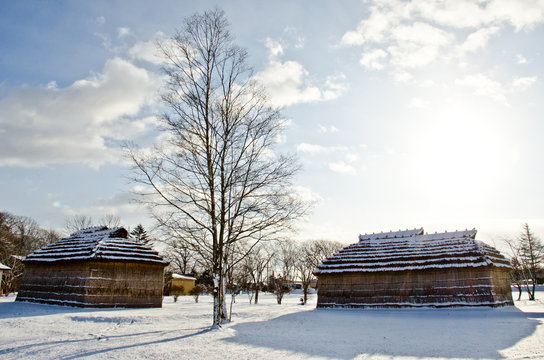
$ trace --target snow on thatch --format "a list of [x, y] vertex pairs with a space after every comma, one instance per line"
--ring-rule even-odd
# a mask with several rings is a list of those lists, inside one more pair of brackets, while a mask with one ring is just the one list
[[128, 237], [128, 232], [123, 228], [94, 227], [75, 232], [70, 236], [47, 246], [28, 255], [24, 261], [25, 263], [34, 262], [49, 262], [72, 261], [86, 260], [107, 261], [131, 261], [162, 264], [168, 264], [157, 254], [159, 253], [148, 246], [138, 242]]
[[342, 272], [404, 271], [408, 270], [454, 268], [463, 267], [480, 267], [485, 266], [510, 267], [509, 263], [497, 250], [482, 242], [475, 240], [476, 230], [426, 234], [409, 232], [383, 233], [366, 236], [361, 235], [359, 242], [349, 246], [323, 261], [313, 273], [317, 275], [327, 273]]
[[128, 237], [128, 231], [122, 228], [93, 227], [76, 232], [69, 236], [32, 253], [24, 259], [25, 269], [17, 300], [88, 307], [161, 307], [162, 297], [164, 267], [168, 264], [155, 250]]
[[464, 305], [498, 305], [511, 304], [509, 273], [510, 267], [508, 260], [492, 247], [475, 239], [476, 230], [470, 230], [429, 234], [424, 234], [422, 229], [360, 235], [359, 242], [351, 245], [322, 261], [314, 271], [319, 279], [319, 297], [318, 306], [385, 306], [417, 306], [424, 305], [441, 306]]

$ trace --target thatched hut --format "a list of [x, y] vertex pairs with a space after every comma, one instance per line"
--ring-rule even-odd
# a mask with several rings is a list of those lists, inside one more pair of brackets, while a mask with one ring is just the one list
[[482, 242], [475, 240], [476, 230], [449, 232], [434, 234], [424, 234], [423, 229], [364, 235], [360, 235], [358, 242], [347, 247], [325, 260], [313, 271], [318, 278], [318, 307], [407, 307], [492, 306], [513, 305], [509, 274], [511, 269], [508, 261], [494, 248]]
[[128, 237], [128, 232], [123, 228], [94, 227], [73, 233], [70, 237], [62, 239], [30, 254], [24, 259], [25, 269], [20, 289], [16, 300], [84, 307], [161, 307], [164, 278], [164, 268], [168, 263], [160, 257], [156, 251]]

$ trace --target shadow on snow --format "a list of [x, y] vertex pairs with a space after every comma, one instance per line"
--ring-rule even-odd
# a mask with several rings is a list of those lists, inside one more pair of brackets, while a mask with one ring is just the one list
[[10, 302], [0, 303], [0, 319], [4, 319], [28, 317], [44, 316], [56, 314], [73, 314], [95, 312], [117, 312], [127, 310], [133, 310], [136, 308], [101, 308], [62, 306], [62, 305], [27, 302], [17, 302], [14, 301]]
[[63, 344], [93, 342], [99, 340], [121, 339], [131, 337], [140, 337], [157, 336], [158, 338], [154, 340], [142, 341], [116, 346], [112, 346], [100, 349], [76, 351], [76, 353], [67, 355], [58, 355], [58, 359], [62, 359], [66, 360], [75, 359], [83, 357], [92, 356], [108, 353], [114, 351], [140, 347], [165, 343], [181, 340], [210, 332], [211, 328], [207, 327], [193, 333], [183, 335], [171, 336], [180, 332], [174, 330], [168, 331], [153, 331], [136, 333], [120, 335], [94, 336], [90, 338], [73, 340], [63, 340], [37, 343], [11, 347], [4, 350], [0, 350], [0, 355], [24, 351], [26, 356], [31, 355], [36, 355], [43, 351], [44, 348], [65, 345]]
[[513, 307], [496, 309], [489, 308], [467, 309], [396, 309], [392, 310], [378, 309], [361, 310], [341, 309], [319, 309], [285, 315], [270, 320], [249, 323], [233, 324], [230, 328], [236, 330], [236, 335], [223, 341], [294, 352], [309, 356], [318, 356], [345, 359], [351, 359], [361, 354], [374, 355], [428, 357], [502, 359], [499, 351], [512, 346], [522, 339], [533, 334], [540, 322], [534, 318], [544, 317], [539, 313], [525, 313]]

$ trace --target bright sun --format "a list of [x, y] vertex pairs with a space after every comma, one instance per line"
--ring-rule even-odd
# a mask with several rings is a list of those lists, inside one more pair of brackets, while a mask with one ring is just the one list
[[474, 110], [478, 107], [457, 106], [441, 107], [432, 112], [434, 118], [428, 118], [417, 149], [417, 154], [414, 158], [419, 175], [417, 180], [421, 190], [427, 200], [439, 201], [462, 208], [466, 205], [473, 205], [492, 195], [495, 183], [499, 180], [501, 160], [505, 153], [502, 144], [503, 132], [490, 115], [485, 115]]

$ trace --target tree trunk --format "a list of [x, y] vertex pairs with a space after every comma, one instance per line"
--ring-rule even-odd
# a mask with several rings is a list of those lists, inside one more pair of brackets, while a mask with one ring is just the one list
[[226, 296], [227, 292], [226, 291], [226, 262], [223, 262], [222, 267], [221, 287], [220, 287], [222, 295], [221, 298], [222, 299], [221, 306], [221, 311], [222, 323], [225, 322], [229, 322], [228, 313], [227, 314]]
[[220, 275], [214, 272], [213, 277], [214, 284], [213, 293], [213, 327], [221, 327], [222, 323], [222, 301], [220, 281]]
[[235, 303], [235, 295], [236, 297], [235, 293], [232, 293], [231, 295], [230, 310], [228, 318], [229, 323], [231, 321], [232, 313], [232, 312], [233, 303]]

